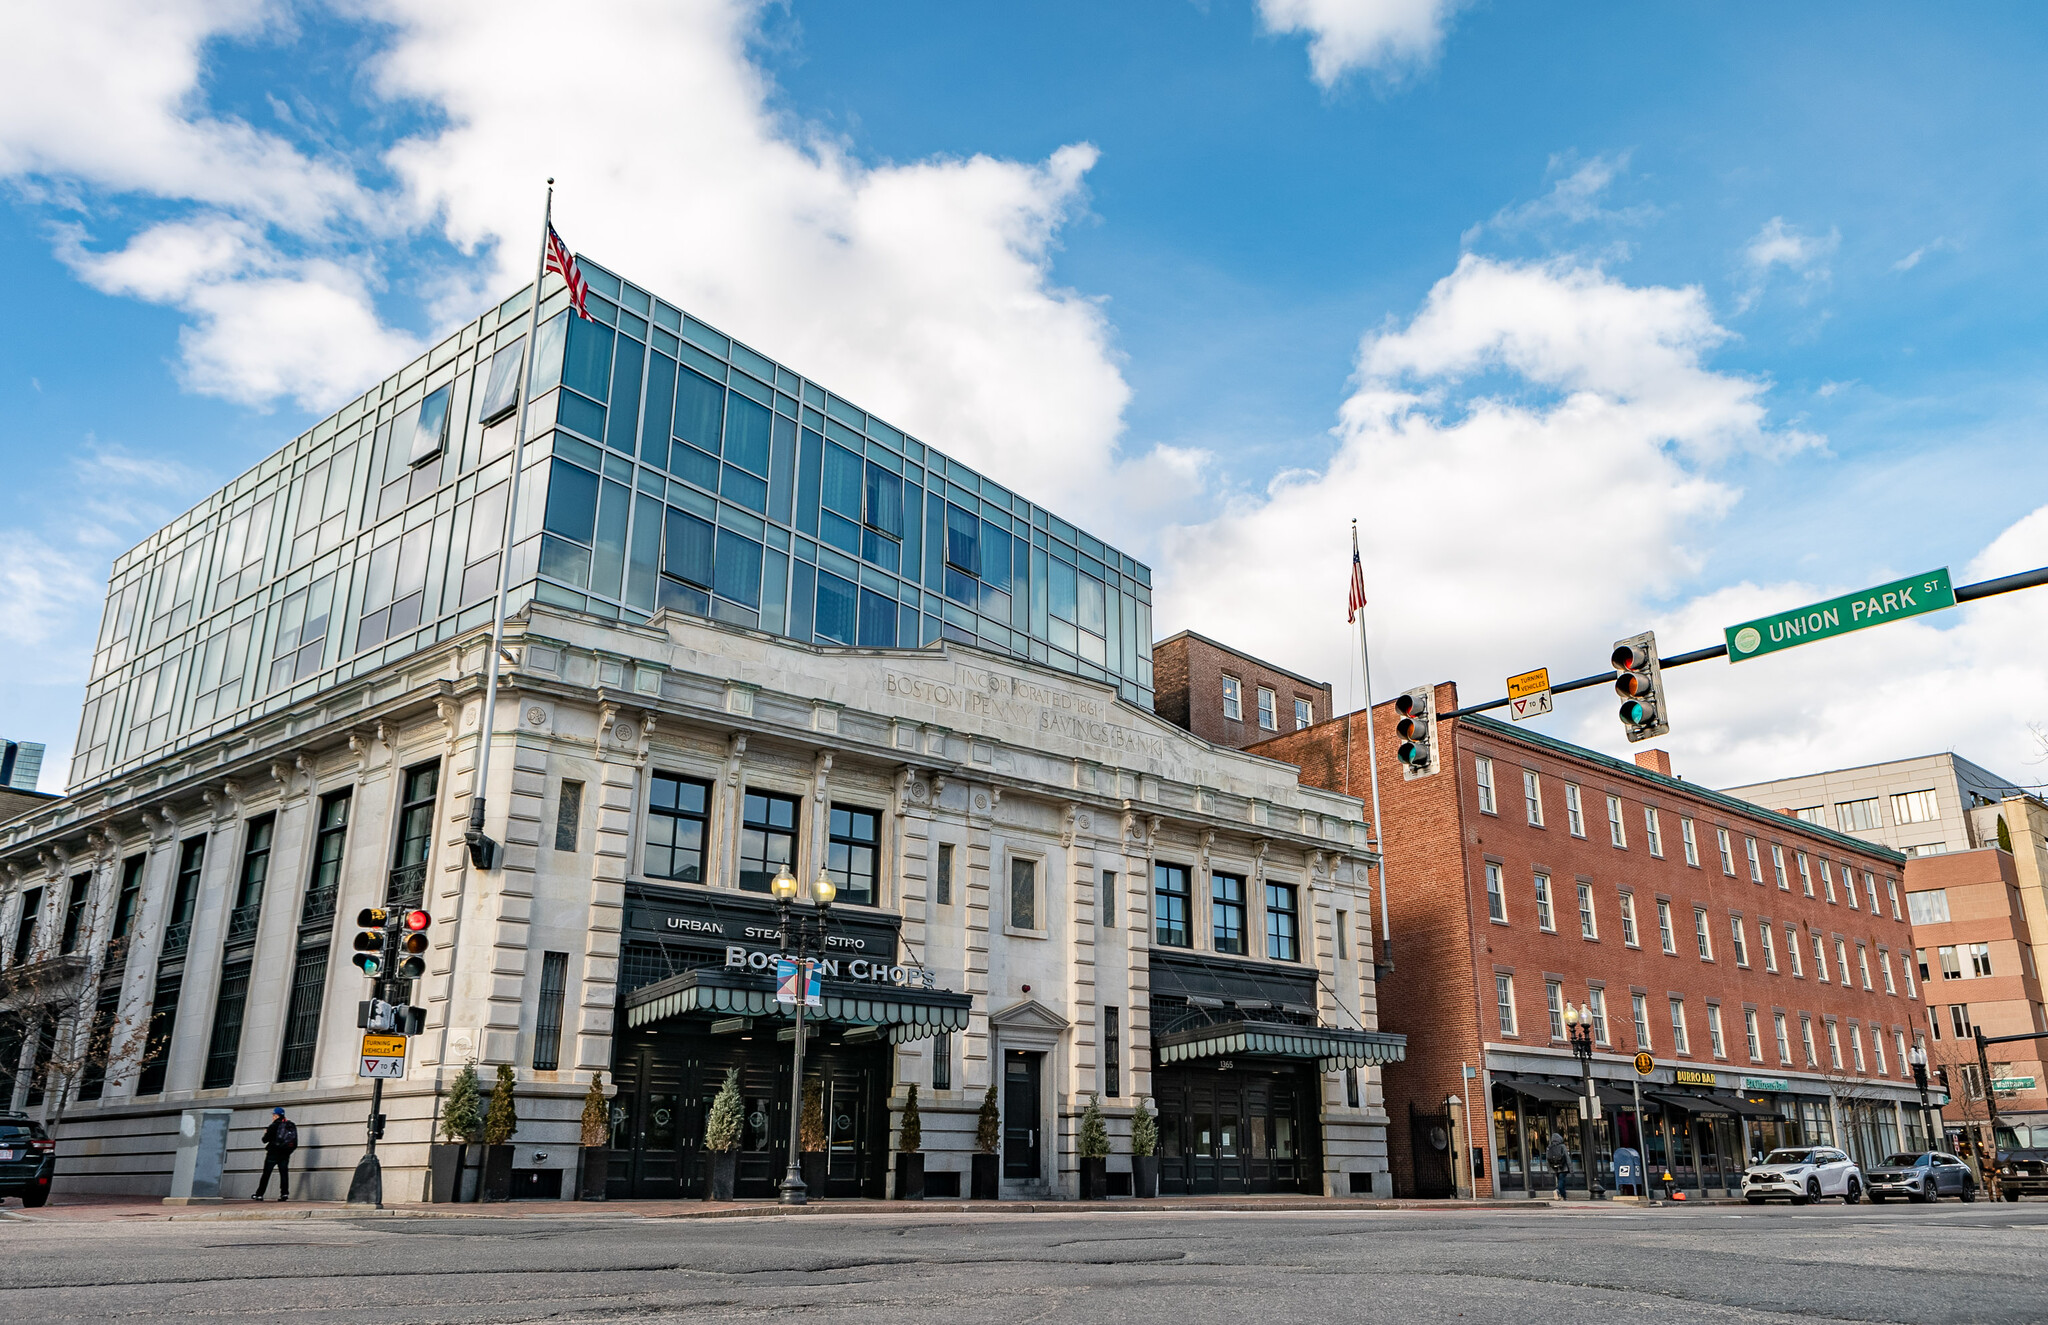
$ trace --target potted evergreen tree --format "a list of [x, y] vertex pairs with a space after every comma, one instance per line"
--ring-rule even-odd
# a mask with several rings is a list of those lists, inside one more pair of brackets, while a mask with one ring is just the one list
[[1132, 1118], [1131, 1143], [1133, 1186], [1133, 1196], [1142, 1199], [1156, 1198], [1158, 1193], [1159, 1162], [1156, 1153], [1158, 1138], [1157, 1118], [1141, 1099]]
[[1110, 1150], [1110, 1140], [1097, 1095], [1091, 1093], [1090, 1102], [1082, 1115], [1079, 1138], [1080, 1172], [1080, 1195], [1082, 1200], [1102, 1200], [1107, 1194], [1106, 1163]]
[[480, 1195], [484, 1201], [505, 1201], [510, 1200], [515, 1149], [509, 1142], [517, 1130], [514, 1072], [509, 1064], [499, 1064], [483, 1128], [484, 1158]]
[[1000, 1198], [1000, 1116], [997, 1097], [997, 1086], [992, 1082], [988, 1087], [979, 1110], [971, 1175], [971, 1198], [978, 1200], [996, 1200]]
[[822, 1080], [814, 1077], [806, 1083], [799, 1129], [800, 1151], [800, 1171], [809, 1199], [822, 1199], [827, 1172], [828, 1144], [823, 1105], [824, 1090]]
[[430, 1190], [428, 1199], [435, 1204], [462, 1201], [462, 1185], [469, 1158], [468, 1148], [480, 1140], [484, 1125], [483, 1108], [474, 1060], [464, 1065], [452, 1082], [443, 1104], [440, 1130], [445, 1143], [431, 1145], [429, 1157]]
[[704, 1135], [704, 1147], [707, 1154], [705, 1199], [711, 1201], [732, 1201], [734, 1192], [738, 1150], [742, 1137], [744, 1121], [744, 1106], [740, 1091], [738, 1069], [730, 1068], [708, 1111]]
[[901, 1119], [898, 1152], [895, 1158], [896, 1184], [896, 1200], [922, 1200], [924, 1196], [924, 1157], [921, 1152], [921, 1122], [918, 1105], [918, 1087], [910, 1084]]
[[581, 1116], [579, 1200], [598, 1201], [607, 1199], [610, 1156], [610, 1105], [604, 1093], [603, 1073], [593, 1074], [585, 1099]]

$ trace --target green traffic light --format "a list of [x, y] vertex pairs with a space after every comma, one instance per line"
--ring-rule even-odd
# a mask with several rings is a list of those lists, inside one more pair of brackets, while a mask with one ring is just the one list
[[1620, 705], [1620, 717], [1623, 722], [1631, 726], [1648, 726], [1652, 720], [1652, 711], [1647, 704], [1639, 700], [1630, 700]]
[[367, 975], [373, 978], [378, 977], [382, 971], [382, 961], [378, 955], [367, 953], [359, 953], [354, 956], [354, 962]]
[[1403, 742], [1398, 748], [1397, 756], [1404, 764], [1419, 766], [1427, 762], [1427, 749], [1415, 741]]

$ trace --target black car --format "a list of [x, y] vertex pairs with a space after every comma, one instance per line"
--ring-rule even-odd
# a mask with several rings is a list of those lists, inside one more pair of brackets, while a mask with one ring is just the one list
[[1999, 1157], [2000, 1187], [2007, 1201], [2016, 1201], [2023, 1195], [2048, 1195], [2048, 1149], [2031, 1148], [2004, 1151]]
[[17, 1195], [27, 1207], [41, 1207], [48, 1201], [54, 1172], [56, 1143], [50, 1139], [40, 1124], [22, 1114], [0, 1112], [0, 1199]]
[[1977, 1184], [1972, 1170], [1957, 1157], [1945, 1152], [1893, 1153], [1881, 1164], [1867, 1171], [1870, 1199], [1877, 1204], [1892, 1196], [1903, 1196], [1914, 1202], [1932, 1201], [1943, 1195], [1956, 1195], [1967, 1203], [1977, 1198]]

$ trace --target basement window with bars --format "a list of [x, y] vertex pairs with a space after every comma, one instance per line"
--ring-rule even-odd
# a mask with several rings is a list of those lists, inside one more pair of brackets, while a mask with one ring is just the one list
[[553, 1071], [558, 1069], [565, 998], [568, 953], [549, 951], [544, 953], [537, 1010], [532, 1065], [534, 1070]]

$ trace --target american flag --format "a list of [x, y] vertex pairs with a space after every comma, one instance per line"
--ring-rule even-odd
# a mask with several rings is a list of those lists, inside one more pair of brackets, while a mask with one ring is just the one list
[[585, 305], [588, 286], [578, 268], [574, 258], [550, 223], [547, 232], [548, 243], [545, 270], [560, 275], [568, 288], [577, 315], [591, 321]]
[[1356, 623], [1358, 611], [1365, 606], [1367, 601], [1365, 591], [1360, 556], [1354, 534], [1354, 552], [1349, 594], [1347, 621]]

